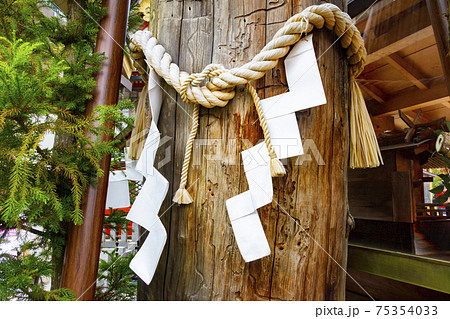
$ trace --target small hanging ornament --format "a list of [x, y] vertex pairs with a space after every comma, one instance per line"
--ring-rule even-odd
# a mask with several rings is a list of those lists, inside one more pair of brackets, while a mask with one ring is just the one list
[[438, 137], [436, 141], [436, 151], [446, 157], [450, 159], [450, 132], [441, 132]]
[[142, 1], [139, 8], [139, 12], [143, 13], [144, 14], [143, 19], [144, 20], [148, 22], [150, 21], [150, 0], [142, 0]]

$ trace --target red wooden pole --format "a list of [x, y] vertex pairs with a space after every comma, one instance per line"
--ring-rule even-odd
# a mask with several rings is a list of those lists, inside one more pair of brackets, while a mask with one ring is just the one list
[[[110, 156], [104, 156], [99, 165], [105, 172], [104, 177], [100, 178], [96, 185], [90, 185], [85, 195], [83, 204], [84, 220], [83, 225], [70, 227], [67, 240], [62, 278], [61, 286], [72, 289], [80, 300], [93, 300], [95, 291], [99, 260], [104, 217], [106, 196], [109, 176]], [[107, 59], [103, 64], [103, 69], [96, 75], [97, 87], [93, 93], [93, 98], [88, 105], [86, 115], [92, 114], [95, 106], [100, 105], [112, 105], [118, 103], [118, 97], [123, 56], [123, 48], [125, 40], [130, 0], [104, 0], [102, 5], [108, 9], [106, 17], [101, 21], [101, 28], [97, 36], [96, 52], [104, 52]], [[110, 140], [112, 136], [102, 136], [102, 140]]]

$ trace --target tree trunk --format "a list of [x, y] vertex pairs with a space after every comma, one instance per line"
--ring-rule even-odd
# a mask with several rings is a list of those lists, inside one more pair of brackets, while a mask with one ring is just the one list
[[[185, 111], [192, 113], [192, 106], [187, 106], [168, 84], [163, 84], [165, 93], [159, 124], [163, 136], [174, 137], [160, 148], [158, 157], [163, 159], [169, 147], [174, 160], [159, 169], [172, 185], [160, 213], [168, 233], [168, 241], [151, 285], [139, 284], [138, 299], [145, 300], [344, 300], [345, 287], [346, 251], [345, 225], [348, 208], [347, 200], [348, 130], [348, 107], [349, 103], [347, 66], [344, 51], [338, 42], [332, 46], [337, 37], [329, 30], [314, 31], [314, 44], [328, 104], [297, 114], [306, 155], [287, 160], [287, 176], [274, 179], [274, 198], [272, 204], [258, 210], [272, 252], [270, 256], [245, 264], [238, 249], [225, 206], [226, 200], [248, 189], [241, 161], [240, 152], [259, 142], [263, 136], [250, 95], [243, 87], [237, 87], [236, 96], [225, 108], [201, 109], [198, 139], [208, 139], [208, 146], [203, 142], [194, 146], [193, 158], [188, 180], [189, 192], [194, 196], [194, 203], [182, 206], [172, 205], [172, 197], [179, 184], [181, 166], [191, 120]], [[209, 63], [220, 63], [229, 68], [247, 63], [258, 53], [290, 16], [313, 4], [320, 4], [319, 0], [299, 1], [160, 1], [153, 0], [154, 20], [150, 22], [154, 33], [183, 71], [198, 72]], [[283, 60], [255, 84], [262, 99], [285, 92], [287, 88]], [[342, 8], [347, 6], [345, 1], [332, 1]], [[317, 159], [319, 152], [323, 161]]]

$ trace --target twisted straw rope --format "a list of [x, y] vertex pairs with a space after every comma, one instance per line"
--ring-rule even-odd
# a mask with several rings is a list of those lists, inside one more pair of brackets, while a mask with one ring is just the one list
[[[276, 157], [256, 90], [248, 82], [261, 78], [269, 70], [273, 69], [277, 64], [279, 59], [285, 56], [289, 51], [291, 46], [300, 40], [300, 38], [313, 30], [325, 27], [330, 30], [334, 30], [347, 54], [350, 79], [357, 86], [354, 79], [363, 71], [367, 54], [362, 37], [349, 15], [331, 3], [311, 6], [290, 18], [267, 45], [248, 63], [242, 66], [228, 70], [221, 65], [213, 64], [207, 65], [201, 73], [189, 74], [180, 70], [163, 46], [159, 45], [156, 38], [151, 36], [150, 31], [137, 31], [133, 36], [131, 49], [139, 60], [143, 60], [142, 51], [147, 59], [147, 63], [170, 85], [180, 94], [184, 102], [195, 105], [192, 128], [188, 140], [182, 171], [180, 187], [173, 200], [179, 203], [191, 203], [192, 199], [186, 189], [187, 176], [192, 150], [193, 141], [197, 132], [199, 105], [209, 108], [217, 106], [223, 107], [236, 95], [234, 90], [237, 85], [246, 85], [254, 100], [271, 160], [271, 170], [273, 177], [285, 174], [284, 168]], [[375, 166], [377, 161], [373, 159], [373, 154], [377, 154], [381, 157], [371, 124], [364, 120], [363, 123], [353, 124], [358, 125], [352, 134], [352, 150], [356, 150], [351, 156], [351, 164], [353, 158], [366, 157], [361, 161], [357, 161], [360, 167]], [[359, 112], [358, 114], [352, 113], [356, 121], [361, 120], [361, 116], [367, 120], [368, 114], [364, 104], [357, 107], [352, 105], [352, 112]], [[370, 161], [367, 157], [366, 150], [356, 145], [357, 136], [365, 140], [363, 144], [369, 147]], [[201, 86], [202, 81], [210, 79], [205, 85]]]
[[192, 198], [186, 189], [187, 180], [190, 161], [192, 154], [193, 144], [195, 136], [196, 136], [199, 124], [199, 107], [198, 103], [194, 107], [191, 130], [186, 146], [186, 150], [183, 164], [181, 174], [179, 190], [176, 193], [173, 200], [178, 203], [183, 204], [188, 204], [193, 202]]
[[281, 176], [287, 174], [282, 164], [277, 160], [275, 151], [270, 138], [270, 133], [268, 127], [262, 108], [259, 97], [255, 88], [249, 83], [247, 83], [246, 86], [253, 99], [256, 108], [260, 123], [260, 125], [263, 131], [265, 141], [271, 161], [271, 172], [273, 177]]
[[253, 99], [255, 103], [255, 107], [260, 121], [260, 125], [263, 131], [265, 138], [266, 145], [271, 159], [276, 158], [276, 154], [273, 147], [272, 143], [270, 141], [270, 135], [267, 124], [266, 120], [263, 113], [259, 97], [256, 90], [252, 85], [248, 83], [246, 86]]
[[248, 63], [240, 67], [226, 70], [221, 67], [224, 71], [214, 77], [205, 86], [199, 86], [199, 82], [189, 82], [192, 77], [203, 75], [199, 80], [207, 78], [208, 70], [215, 70], [209, 65], [201, 73], [191, 75], [180, 70], [178, 66], [172, 62], [172, 58], [161, 45], [157, 44], [157, 39], [151, 36], [149, 31], [137, 31], [134, 35], [132, 41], [135, 47], [141, 49], [147, 58], [150, 65], [169, 85], [173, 86], [178, 93], [185, 90], [185, 99], [191, 104], [199, 104], [205, 107], [210, 108], [217, 106], [223, 107], [235, 96], [234, 89], [236, 85], [244, 85], [253, 80], [259, 79], [269, 70], [275, 67], [279, 59], [283, 57], [288, 53], [291, 46], [300, 40], [301, 36], [311, 32], [314, 28], [319, 29], [325, 26], [328, 29], [333, 30], [340, 39], [341, 45], [345, 49], [348, 57], [350, 75], [353, 79], [362, 72], [366, 59], [367, 54], [361, 34], [354, 25], [349, 15], [341, 11], [337, 6], [329, 4], [311, 6], [287, 20], [283, 27], [276, 33], [271, 41]]

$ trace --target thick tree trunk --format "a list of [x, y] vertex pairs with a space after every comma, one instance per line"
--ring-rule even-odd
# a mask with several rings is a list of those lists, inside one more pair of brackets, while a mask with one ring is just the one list
[[[314, 31], [315, 49], [328, 103], [299, 114], [298, 120], [306, 155], [287, 160], [287, 176], [274, 179], [274, 202], [258, 210], [272, 251], [271, 256], [249, 263], [244, 262], [236, 244], [224, 201], [248, 189], [241, 162], [240, 152], [258, 142], [263, 136], [250, 95], [242, 87], [238, 87], [236, 97], [224, 108], [202, 109], [197, 139], [208, 139], [210, 145], [195, 146], [188, 182], [189, 191], [194, 197], [194, 203], [186, 206], [172, 205], [171, 198], [178, 186], [185, 145], [191, 121], [186, 112], [192, 113], [192, 107], [185, 105], [170, 87], [164, 83], [165, 94], [159, 125], [162, 135], [174, 138], [161, 148], [158, 157], [163, 158], [168, 147], [172, 149], [173, 161], [159, 169], [172, 184], [160, 214], [169, 234], [168, 242], [151, 285], [139, 284], [138, 299], [153, 300], [344, 300], [346, 257], [345, 223], [347, 215], [348, 113], [348, 77], [345, 55], [334, 34], [328, 30]], [[313, 4], [320, 4], [318, 0], [302, 1], [155, 1], [151, 2], [156, 14], [151, 24], [157, 37], [184, 71], [197, 72], [211, 62], [223, 64], [227, 68], [244, 64], [253, 58], [290, 16]], [[261, 99], [287, 91], [283, 61], [279, 65], [256, 83]], [[318, 149], [323, 161], [319, 164], [313, 147]], [[347, 5], [345, 1], [332, 1], [342, 8]]]

